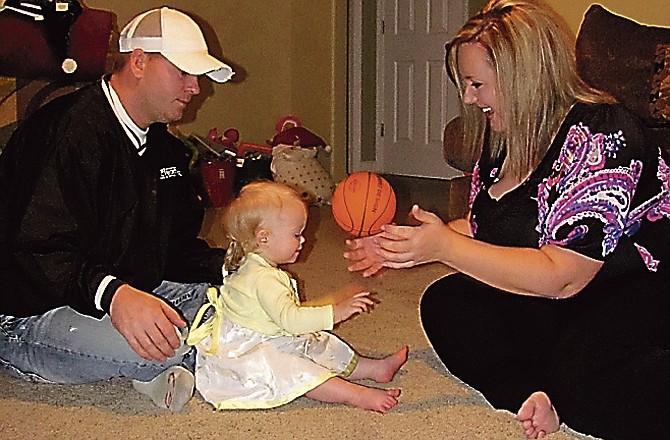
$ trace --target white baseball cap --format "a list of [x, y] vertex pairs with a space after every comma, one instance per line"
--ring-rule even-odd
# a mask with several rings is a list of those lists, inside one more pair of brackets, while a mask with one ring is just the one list
[[121, 31], [119, 39], [119, 46], [120, 52], [131, 52], [138, 47], [146, 52], [157, 52], [161, 54], [179, 69], [191, 75], [200, 75], [205, 74], [214, 81], [221, 83], [228, 81], [234, 74], [231, 67], [210, 55], [203, 35], [199, 26], [187, 15], [179, 11], [166, 7], [158, 9], [149, 10], [133, 18]]

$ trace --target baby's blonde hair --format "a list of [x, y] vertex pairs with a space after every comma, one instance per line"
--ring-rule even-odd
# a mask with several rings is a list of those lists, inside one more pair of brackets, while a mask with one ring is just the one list
[[230, 241], [224, 262], [224, 268], [228, 271], [233, 271], [238, 269], [244, 261], [246, 255], [257, 250], [256, 235], [260, 228], [265, 227], [272, 217], [279, 214], [287, 203], [296, 201], [304, 206], [304, 201], [296, 191], [285, 184], [269, 181], [255, 181], [244, 186], [237, 197], [225, 208], [222, 218], [222, 225]]

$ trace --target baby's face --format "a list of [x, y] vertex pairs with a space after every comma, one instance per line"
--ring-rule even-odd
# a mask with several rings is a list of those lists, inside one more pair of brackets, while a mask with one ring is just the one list
[[276, 265], [296, 262], [305, 240], [302, 234], [305, 228], [307, 219], [307, 210], [304, 204], [298, 201], [292, 201], [285, 205], [279, 214], [274, 216], [267, 224], [268, 233], [267, 237], [267, 241], [263, 243], [259, 250], [261, 255], [270, 263]]

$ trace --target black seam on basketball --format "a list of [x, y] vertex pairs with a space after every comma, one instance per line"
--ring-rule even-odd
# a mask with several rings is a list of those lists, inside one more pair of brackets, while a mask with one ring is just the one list
[[364, 229], [363, 228], [365, 224], [367, 211], [366, 207], [368, 202], [369, 194], [370, 183], [372, 176], [370, 172], [366, 172], [366, 179], [367, 177], [365, 188], [365, 197], [364, 199], [361, 220], [358, 230], [359, 232], [359, 236], [363, 234]]
[[[374, 220], [367, 231], [368, 235], [373, 235], [374, 230], [374, 233], [381, 232], [381, 225], [375, 229], [375, 226], [379, 220], [383, 217], [383, 215], [387, 210], [390, 205], [391, 200], [395, 200], [395, 194], [392, 187], [387, 182], [387, 184], [382, 180], [380, 180], [381, 185], [380, 189], [384, 188], [384, 187], [388, 186], [389, 197], [386, 198], [386, 202], [383, 208], [379, 212], [379, 214]], [[395, 215], [395, 208], [394, 210], [394, 217]]]
[[341, 226], [346, 232], [351, 233], [356, 235], [360, 235], [360, 233], [356, 234], [355, 232], [356, 230], [355, 223], [353, 217], [350, 212], [349, 207], [347, 200], [345, 188], [346, 188], [347, 181], [350, 177], [348, 175], [342, 183], [344, 185], [342, 189], [342, 199], [346, 214], [348, 215], [349, 219], [348, 225], [350, 226], [340, 224]]
[[[386, 204], [382, 212], [386, 212], [390, 204], [391, 200], [394, 200], [397, 204], [395, 194], [392, 188], [389, 184], [389, 192], [394, 195], [391, 197], [390, 195], [387, 199]], [[395, 215], [395, 207], [394, 209], [394, 217]], [[393, 218], [393, 216], [391, 219], [392, 222]]]
[[355, 222], [353, 217], [350, 211], [348, 202], [347, 201], [346, 193], [347, 192], [343, 191], [343, 200], [346, 212], [349, 218], [349, 220], [350, 230], [347, 232], [353, 233], [356, 231]]

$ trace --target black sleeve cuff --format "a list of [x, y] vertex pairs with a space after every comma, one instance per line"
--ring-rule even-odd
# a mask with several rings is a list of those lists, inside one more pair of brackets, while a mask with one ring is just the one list
[[101, 298], [100, 305], [105, 312], [109, 314], [110, 310], [111, 303], [113, 296], [119, 288], [123, 285], [127, 284], [126, 282], [115, 278], [109, 282], [104, 291]]

